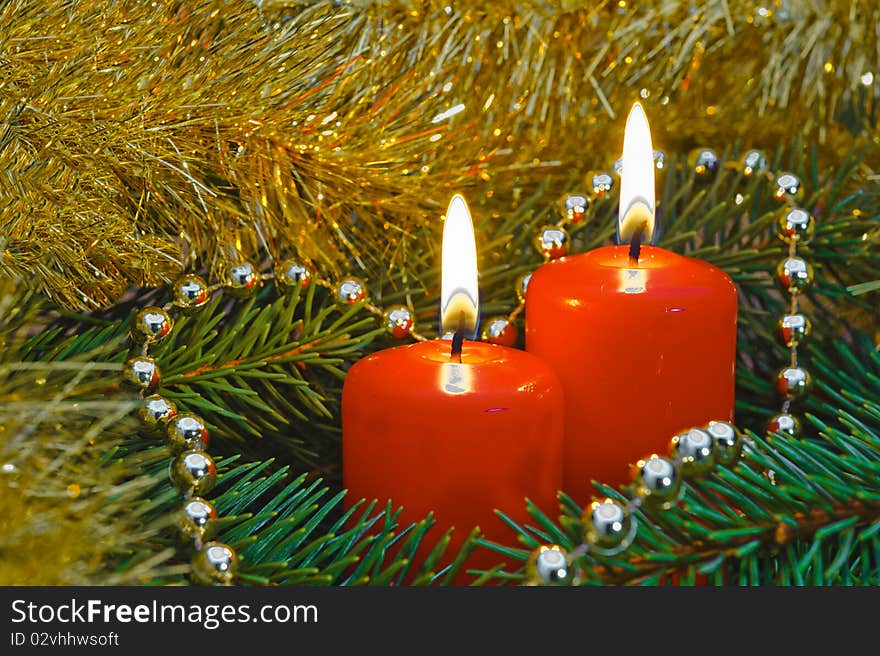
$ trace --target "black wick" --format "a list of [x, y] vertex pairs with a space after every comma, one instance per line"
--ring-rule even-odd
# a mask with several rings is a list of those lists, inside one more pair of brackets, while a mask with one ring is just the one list
[[459, 313], [458, 327], [454, 334], [453, 333], [450, 357], [454, 362], [461, 363], [461, 358], [465, 333], [466, 318], [464, 310]]
[[641, 244], [646, 228], [645, 224], [643, 224], [638, 228], [636, 229], [631, 240], [629, 250], [629, 258], [632, 265], [638, 264], [641, 250]]
[[459, 328], [453, 335], [452, 339], [451, 352], [450, 356], [452, 360], [461, 363], [461, 356], [463, 348], [463, 343], [465, 335], [463, 330]]

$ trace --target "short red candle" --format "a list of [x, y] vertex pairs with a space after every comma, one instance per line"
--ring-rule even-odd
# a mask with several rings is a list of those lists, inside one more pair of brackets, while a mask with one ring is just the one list
[[[403, 506], [400, 523], [417, 522], [433, 512], [438, 525], [427, 534], [431, 543], [450, 527], [456, 528], [448, 554], [453, 555], [475, 525], [488, 539], [507, 544], [515, 543], [513, 532], [493, 514], [498, 508], [519, 522], [530, 522], [523, 500], [527, 497], [552, 516], [557, 513], [556, 493], [561, 488], [563, 399], [558, 379], [546, 364], [524, 351], [478, 342], [464, 341], [460, 364], [450, 359], [450, 340], [434, 340], [383, 350], [360, 360], [348, 371], [342, 395], [343, 447], [343, 476], [349, 506], [359, 498], [376, 499]], [[499, 554], [478, 549], [467, 562], [466, 567], [488, 568], [504, 560]]]
[[669, 440], [677, 431], [715, 419], [733, 419], [737, 302], [736, 286], [723, 271], [707, 263], [652, 246], [643, 246], [637, 266], [630, 263], [628, 246], [611, 246], [547, 263], [534, 273], [528, 284], [526, 310], [526, 349], [547, 362], [560, 378], [566, 399], [564, 490], [579, 500], [589, 499], [592, 479], [616, 485], [628, 481], [629, 464], [653, 452], [667, 453]]
[[[448, 206], [443, 232], [440, 331], [452, 337], [384, 350], [359, 360], [348, 372], [342, 393], [343, 453], [343, 481], [348, 490], [346, 504], [362, 498], [389, 501], [404, 508], [398, 520], [403, 524], [421, 521], [431, 512], [436, 522], [416, 556], [421, 563], [440, 533], [455, 527], [445, 563], [454, 556], [475, 526], [490, 540], [509, 544], [515, 535], [493, 512], [500, 509], [521, 524], [529, 521], [524, 499], [528, 498], [547, 513], [556, 514], [556, 495], [562, 483], [562, 443], [563, 399], [559, 381], [547, 365], [526, 352], [494, 344], [464, 341], [464, 337], [476, 332], [479, 309], [477, 254], [472, 221], [465, 200], [456, 194]], [[497, 553], [480, 549], [471, 555], [464, 567], [487, 569], [503, 560]], [[454, 582], [465, 583], [471, 578], [461, 573]]]

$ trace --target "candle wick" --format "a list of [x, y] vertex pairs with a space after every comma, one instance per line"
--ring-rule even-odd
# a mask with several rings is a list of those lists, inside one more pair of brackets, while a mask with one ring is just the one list
[[461, 363], [461, 356], [463, 348], [464, 334], [463, 330], [459, 329], [453, 334], [450, 359], [458, 363]]
[[641, 250], [641, 243], [646, 230], [646, 224], [643, 224], [636, 229], [630, 242], [629, 253], [630, 266], [638, 266]]

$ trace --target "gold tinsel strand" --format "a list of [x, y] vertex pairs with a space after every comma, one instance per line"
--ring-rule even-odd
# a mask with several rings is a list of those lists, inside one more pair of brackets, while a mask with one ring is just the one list
[[[125, 462], [121, 459], [108, 459], [134, 424], [127, 416], [134, 406], [134, 399], [107, 387], [107, 379], [120, 369], [118, 364], [99, 361], [107, 354], [90, 352], [56, 361], [48, 355], [45, 361], [32, 361], [22, 349], [28, 328], [38, 324], [35, 313], [40, 303], [32, 294], [22, 292], [23, 285], [0, 277], [0, 554], [0, 585], [62, 585], [133, 584], [176, 571], [167, 564], [174, 552], [170, 549], [156, 551], [154, 545], [146, 546], [162, 527], [142, 519], [145, 507], [141, 499], [156, 482], [140, 468], [153, 465], [158, 456], [144, 454]], [[135, 563], [131, 570], [117, 568], [123, 557]]]
[[746, 137], [750, 146], [773, 148], [781, 141], [803, 133], [827, 144], [822, 157], [837, 158], [853, 135], [832, 120], [842, 111], [857, 111], [851, 125], [868, 125], [858, 108], [872, 107], [880, 80], [877, 33], [880, 11], [874, 2], [720, 2], [698, 7], [689, 2], [544, 3], [538, 8], [511, 3], [395, 2], [160, 2], [11, 0], [0, 13], [0, 271], [23, 275], [68, 307], [92, 307], [113, 303], [128, 285], [157, 285], [174, 278], [182, 268], [201, 267], [212, 277], [241, 254], [260, 261], [295, 254], [332, 274], [381, 263], [365, 244], [388, 243], [389, 268], [403, 255], [395, 240], [439, 216], [452, 191], [480, 185], [509, 200], [512, 187], [605, 165], [617, 156], [622, 111], [639, 95], [648, 106], [661, 148], [686, 149], [699, 140], [722, 145]]

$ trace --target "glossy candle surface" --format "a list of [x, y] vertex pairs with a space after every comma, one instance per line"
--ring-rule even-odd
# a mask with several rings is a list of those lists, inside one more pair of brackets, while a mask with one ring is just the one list
[[733, 418], [737, 304], [737, 290], [732, 280], [720, 269], [696, 259], [684, 257], [658, 247], [643, 246], [637, 265], [631, 265], [628, 245], [605, 247], [545, 264], [532, 275], [526, 294], [526, 349], [546, 362], [558, 374], [566, 397], [564, 490], [583, 503], [594, 493], [591, 479], [610, 484], [629, 482], [629, 465], [653, 452], [666, 454], [671, 437], [682, 429], [712, 420]]
[[[364, 498], [404, 507], [399, 524], [419, 521], [432, 511], [438, 524], [428, 534], [427, 542], [434, 543], [449, 526], [456, 528], [448, 555], [453, 555], [475, 525], [490, 539], [514, 545], [514, 534], [492, 512], [499, 508], [519, 522], [528, 522], [524, 499], [528, 497], [553, 517], [557, 514], [556, 492], [561, 488], [562, 462], [563, 395], [557, 378], [547, 365], [526, 352], [485, 343], [464, 341], [460, 364], [450, 359], [450, 341], [434, 340], [384, 350], [359, 360], [347, 373], [342, 396], [343, 447], [343, 474], [347, 505]], [[467, 562], [466, 567], [488, 567], [505, 559], [498, 554], [479, 549]]]

